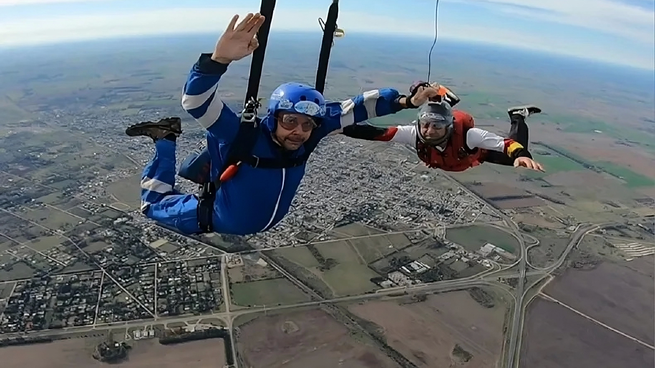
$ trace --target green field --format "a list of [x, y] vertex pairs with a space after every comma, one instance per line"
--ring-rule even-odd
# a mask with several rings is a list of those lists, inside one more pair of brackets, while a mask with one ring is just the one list
[[285, 278], [270, 279], [252, 282], [248, 282], [231, 284], [231, 288], [233, 296], [232, 302], [237, 305], [242, 306], [257, 306], [268, 305], [272, 306], [277, 305], [293, 304], [309, 300], [308, 296], [306, 295], [289, 281]]
[[655, 181], [645, 176], [640, 174], [633, 171], [628, 168], [609, 162], [591, 162], [596, 166], [605, 172], [609, 174], [619, 178], [626, 182], [626, 186], [630, 188], [646, 187], [655, 186]]
[[404, 234], [390, 234], [392, 235], [370, 237], [347, 240], [348, 243], [352, 245], [357, 253], [368, 264], [387, 256], [412, 244]]
[[[576, 162], [569, 159], [561, 156], [551, 155], [544, 155], [534, 154], [534, 159], [543, 165], [545, 170], [547, 171], [546, 175], [558, 172], [567, 171], [579, 171], [586, 169], [581, 165]], [[545, 176], [543, 173], [541, 176]]]
[[296, 264], [308, 269], [318, 268], [320, 265], [311, 253], [306, 247], [294, 247], [290, 248], [284, 248], [274, 251], [279, 255]]
[[369, 279], [380, 276], [368, 267], [366, 262], [357, 253], [352, 246], [345, 241], [340, 242], [317, 245], [316, 248], [324, 258], [332, 258], [338, 264], [322, 273], [321, 277], [338, 296], [355, 295], [375, 290], [379, 287], [370, 281]]
[[[572, 158], [566, 157], [546, 147], [539, 144], [534, 144], [538, 149], [534, 151], [533, 155], [536, 160], [544, 165], [546, 173], [530, 172], [526, 172], [527, 176], [535, 178], [542, 178], [553, 173], [567, 171], [574, 171], [591, 170], [584, 167], [581, 163], [583, 162], [590, 166], [594, 166], [599, 170], [618, 178], [625, 182], [626, 187], [633, 188], [655, 186], [655, 181], [628, 168], [611, 162], [595, 161], [588, 160], [569, 152], [561, 147], [552, 147]], [[539, 154], [540, 150], [542, 152], [546, 151], [550, 153], [549, 155]]]
[[357, 242], [357, 247], [363, 251], [358, 251], [350, 241], [338, 240], [315, 245], [315, 249], [323, 259], [331, 261], [331, 266], [321, 269], [321, 264], [307, 247], [295, 247], [276, 250], [276, 254], [303, 268], [301, 276], [320, 279], [324, 285], [328, 287], [334, 296], [355, 295], [375, 290], [379, 287], [369, 279], [380, 276], [367, 266], [367, 259], [378, 258], [378, 254], [388, 251], [389, 241], [384, 237], [376, 237], [370, 239], [362, 238], [370, 241], [365, 243]]
[[512, 253], [516, 254], [519, 247], [518, 241], [510, 234], [494, 227], [479, 225], [471, 225], [471, 226], [452, 228], [446, 230], [446, 238], [449, 240], [462, 246], [469, 251], [477, 251], [486, 243], [490, 243]]
[[[637, 144], [651, 151], [655, 151], [655, 135], [649, 133], [645, 131], [630, 128], [623, 125], [617, 126], [608, 124], [603, 121], [591, 118], [569, 115], [550, 115], [545, 115], [547, 120], [558, 125], [565, 125], [563, 131], [569, 133], [598, 134], [609, 136], [616, 139], [629, 141]], [[565, 124], [559, 122], [566, 122]]]

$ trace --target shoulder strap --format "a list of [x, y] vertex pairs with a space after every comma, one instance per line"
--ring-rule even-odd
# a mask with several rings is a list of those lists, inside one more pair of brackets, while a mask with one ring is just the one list
[[252, 156], [252, 150], [259, 136], [261, 129], [260, 119], [258, 117], [256, 124], [241, 122], [237, 133], [228, 150], [226, 159], [213, 182], [215, 188], [217, 189], [220, 185], [220, 177], [228, 167]]

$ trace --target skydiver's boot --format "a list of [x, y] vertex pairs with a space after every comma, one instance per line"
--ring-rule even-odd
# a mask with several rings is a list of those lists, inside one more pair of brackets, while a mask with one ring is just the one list
[[181, 126], [181, 119], [178, 117], [161, 118], [158, 122], [152, 122], [148, 121], [135, 124], [127, 128], [125, 132], [128, 136], [147, 136], [153, 139], [153, 142], [165, 138], [170, 137], [174, 139], [182, 133]]
[[541, 113], [542, 110], [538, 107], [534, 105], [524, 105], [522, 106], [510, 107], [508, 110], [508, 114], [511, 120], [518, 116], [524, 117], [522, 118], [525, 119], [531, 115]]

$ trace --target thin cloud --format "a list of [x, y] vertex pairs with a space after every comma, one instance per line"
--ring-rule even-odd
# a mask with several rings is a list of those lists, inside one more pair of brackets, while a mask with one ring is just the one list
[[108, 0], [0, 0], [0, 7], [5, 6], [29, 5], [44, 4], [69, 3], [81, 2], [104, 1]]
[[610, 0], [551, 0], [547, 1], [539, 0], [462, 0], [470, 3], [485, 4], [498, 11], [515, 15], [525, 18], [533, 18], [538, 20], [572, 25], [594, 30], [604, 33], [617, 35], [641, 42], [653, 43], [653, 30], [655, 26], [655, 11], [644, 7]]
[[[221, 33], [233, 14], [244, 15], [252, 9], [244, 8], [208, 8], [200, 9], [178, 8], [136, 12], [123, 12], [78, 16], [51, 17], [0, 23], [0, 44], [7, 46], [19, 46], [79, 40], [89, 40], [128, 36], [197, 33]], [[492, 29], [480, 26], [461, 24], [451, 24], [446, 17], [441, 22], [440, 37], [497, 44], [593, 58], [645, 68], [653, 68], [652, 51], [649, 55], [645, 50], [630, 50], [626, 53], [607, 49], [601, 45], [590, 44], [584, 40], [569, 39], [565, 42], [547, 34], [516, 32], [506, 29]], [[344, 11], [339, 15], [339, 25], [349, 33], [362, 32], [382, 34], [400, 34], [423, 37], [432, 37], [431, 32], [426, 33], [425, 29], [432, 29], [432, 22]], [[273, 16], [272, 30], [312, 31], [320, 32], [315, 18], [324, 15], [324, 9], [290, 9]]]

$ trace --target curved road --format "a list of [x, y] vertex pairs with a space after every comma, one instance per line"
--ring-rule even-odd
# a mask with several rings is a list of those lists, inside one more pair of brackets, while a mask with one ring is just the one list
[[524, 301], [527, 294], [532, 287], [539, 284], [543, 279], [549, 275], [563, 264], [571, 250], [573, 250], [588, 233], [599, 229], [605, 226], [611, 225], [613, 223], [605, 223], [603, 224], [578, 226], [571, 238], [566, 248], [562, 253], [556, 262], [543, 269], [537, 269], [537, 272], [541, 272], [542, 276], [519, 294], [518, 297], [514, 316], [516, 318], [513, 323], [510, 339], [510, 345], [507, 354], [507, 368], [514, 368], [518, 366], [520, 355], [520, 348], [522, 341], [522, 334], [525, 317], [525, 313], [527, 305]]

